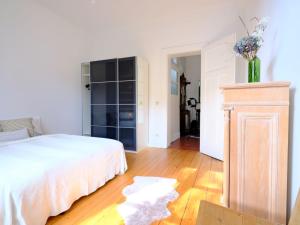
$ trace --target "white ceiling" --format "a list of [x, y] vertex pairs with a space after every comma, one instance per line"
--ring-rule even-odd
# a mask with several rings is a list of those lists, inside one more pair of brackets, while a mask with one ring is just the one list
[[34, 0], [73, 23], [88, 30], [97, 32], [102, 29], [110, 30], [111, 29], [142, 29], [150, 26], [154, 27], [159, 23], [171, 23], [186, 17], [190, 17], [194, 15], [205, 14], [206, 8], [222, 3], [231, 2], [234, 0]]

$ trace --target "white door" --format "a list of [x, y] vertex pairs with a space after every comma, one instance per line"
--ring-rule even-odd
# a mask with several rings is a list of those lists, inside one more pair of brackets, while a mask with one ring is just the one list
[[223, 84], [235, 83], [235, 72], [236, 64], [233, 49], [236, 39], [235, 35], [231, 35], [223, 39], [213, 43], [205, 47], [202, 52], [201, 77], [201, 117], [200, 128], [201, 132], [200, 147], [200, 151], [205, 154], [217, 159], [223, 160], [224, 126], [224, 119], [222, 107], [222, 95], [219, 87]]

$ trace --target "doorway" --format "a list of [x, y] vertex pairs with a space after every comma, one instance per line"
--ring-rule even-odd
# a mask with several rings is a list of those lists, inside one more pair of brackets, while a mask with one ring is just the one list
[[[201, 74], [201, 81], [200, 88], [201, 92], [200, 115], [200, 152], [222, 161], [224, 157], [224, 113], [222, 107], [222, 94], [219, 87], [224, 84], [233, 84], [238, 80], [243, 81], [242, 74], [237, 79], [236, 75], [236, 71], [243, 71], [242, 65], [236, 65], [236, 58], [232, 50], [232, 46], [236, 43], [236, 34], [230, 34], [209, 43], [199, 43], [188, 45], [170, 47], [163, 50], [162, 55], [163, 65], [166, 73], [168, 87], [165, 92], [167, 104], [166, 123], [167, 136], [166, 137], [167, 146], [169, 146], [176, 137], [180, 137], [180, 126], [177, 122], [180, 115], [179, 109], [174, 107], [174, 101], [180, 101], [179, 96], [179, 90], [177, 95], [171, 94], [171, 86], [175, 87], [174, 80], [170, 82], [171, 76], [171, 72], [172, 66], [171, 62], [172, 58], [176, 58], [195, 55], [201, 55], [201, 63], [199, 63]], [[177, 73], [177, 84], [179, 84], [180, 73]]]
[[200, 121], [201, 105], [200, 101], [201, 85], [201, 55], [198, 51], [197, 53], [182, 55], [174, 55], [169, 58], [169, 68], [171, 95], [170, 101], [171, 119], [171, 147], [179, 146], [183, 149], [195, 150], [199, 151], [200, 139]]

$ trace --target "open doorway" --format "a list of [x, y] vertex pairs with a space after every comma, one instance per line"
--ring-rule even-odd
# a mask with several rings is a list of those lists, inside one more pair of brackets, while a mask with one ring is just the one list
[[[167, 104], [166, 125], [167, 131], [166, 142], [167, 146], [180, 138], [180, 108], [176, 107], [180, 100], [180, 86], [179, 86], [181, 71], [177, 71], [177, 84], [174, 78], [171, 81], [171, 70], [174, 66], [172, 62], [172, 58], [178, 58], [199, 55], [201, 62], [198, 63], [199, 75], [201, 81], [200, 88], [201, 92], [200, 115], [200, 141], [200, 146], [198, 150], [202, 153], [220, 160], [224, 160], [224, 113], [222, 107], [222, 95], [219, 87], [223, 84], [233, 84], [238, 80], [243, 81], [242, 77], [236, 77], [236, 71], [243, 71], [241, 67], [236, 64], [236, 58], [232, 50], [232, 46], [236, 43], [236, 34], [231, 34], [209, 43], [202, 43], [165, 48], [162, 52], [162, 63], [168, 82], [168, 88], [162, 92], [166, 93]], [[177, 94], [171, 94], [171, 87], [177, 87]], [[177, 64], [175, 67], [180, 68]]]
[[170, 119], [171, 123], [171, 148], [178, 148], [199, 151], [200, 137], [200, 120], [201, 106], [200, 102], [201, 84], [201, 57], [200, 53], [195, 53], [193, 54], [182, 55], [178, 56], [174, 55], [169, 58], [169, 69], [171, 93], [170, 103], [171, 117]]

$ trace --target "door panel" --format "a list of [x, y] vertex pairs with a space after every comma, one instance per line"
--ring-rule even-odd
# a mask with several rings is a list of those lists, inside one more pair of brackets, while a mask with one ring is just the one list
[[287, 168], [280, 168], [276, 165], [281, 165], [279, 160], [285, 161], [286, 157], [280, 150], [281, 141], [280, 136], [280, 130], [283, 130], [282, 123], [282, 115], [286, 114], [285, 109], [280, 107], [259, 107], [241, 106], [235, 108], [231, 113], [231, 130], [237, 130], [237, 133], [232, 133], [230, 139], [230, 189], [230, 208], [256, 215], [271, 221], [282, 221], [282, 218], [276, 218], [275, 215], [283, 215], [286, 209], [286, 203], [275, 200], [280, 198], [279, 193], [286, 193], [286, 190], [281, 190], [282, 184], [286, 183], [286, 180], [282, 180], [283, 176], [279, 175]]
[[219, 88], [222, 84], [235, 83], [235, 69], [236, 65], [235, 58], [232, 48], [235, 42], [235, 35], [231, 35], [210, 45], [203, 49], [202, 54], [201, 90], [201, 119], [200, 126], [201, 132], [200, 151], [205, 154], [218, 159], [223, 160], [224, 156], [223, 150], [224, 146], [224, 119], [222, 107], [222, 101], [223, 103], [221, 92]]
[[91, 82], [100, 82], [113, 81], [117, 81], [117, 60], [115, 59], [110, 59], [112, 60], [107, 60], [91, 62], [90, 66], [91, 78]]
[[136, 129], [134, 128], [120, 128], [119, 130], [119, 134], [120, 138], [119, 139], [123, 144], [125, 149], [128, 150], [136, 150]]
[[119, 126], [122, 127], [136, 127], [136, 106], [134, 105], [120, 105], [119, 108]]
[[117, 122], [118, 114], [117, 109], [117, 105], [92, 105], [91, 111], [92, 115], [92, 125], [101, 126], [115, 126], [115, 128], [118, 124]]
[[92, 126], [92, 137], [97, 137], [108, 138], [117, 140], [118, 138], [118, 129], [116, 128], [108, 127], [104, 127]]
[[129, 80], [134, 80], [136, 79], [135, 62], [135, 57], [129, 57], [131, 58], [126, 58], [118, 59], [119, 70], [119, 79], [120, 81]]
[[91, 83], [91, 103], [94, 104], [117, 104], [117, 82], [108, 82], [104, 83]]
[[136, 104], [136, 92], [135, 88], [136, 82], [134, 81], [128, 81], [124, 82], [119, 82], [119, 104]]

